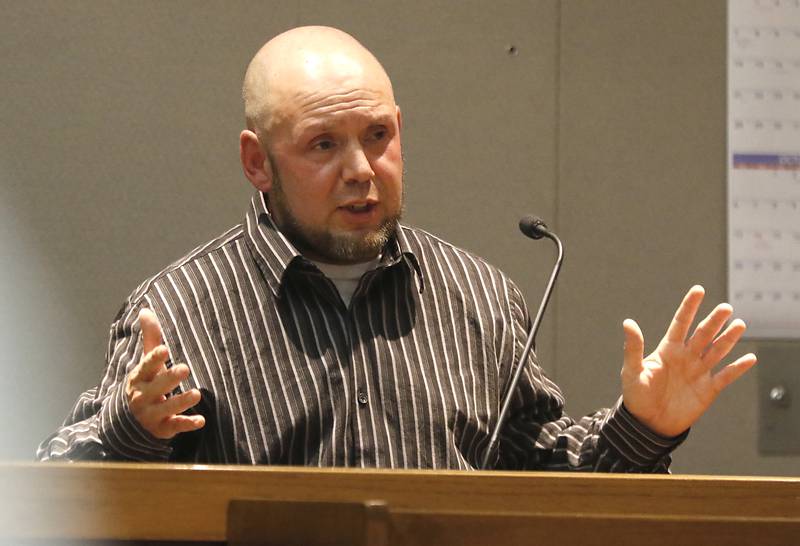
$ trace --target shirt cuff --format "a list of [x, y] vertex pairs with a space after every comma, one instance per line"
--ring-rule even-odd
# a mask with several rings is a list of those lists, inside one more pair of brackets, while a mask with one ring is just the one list
[[609, 412], [601, 428], [601, 436], [624, 458], [635, 466], [644, 467], [654, 466], [684, 441], [689, 433], [689, 429], [675, 437], [665, 437], [653, 431], [634, 417], [624, 405], [621, 397]]
[[142, 461], [167, 461], [172, 451], [169, 439], [158, 439], [141, 426], [130, 410], [124, 388], [125, 380], [115, 386], [106, 399], [100, 413], [100, 434], [103, 445], [123, 459]]

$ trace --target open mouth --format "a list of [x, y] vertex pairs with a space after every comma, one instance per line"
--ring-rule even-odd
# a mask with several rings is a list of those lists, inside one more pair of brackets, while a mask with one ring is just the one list
[[375, 203], [363, 203], [359, 204], [353, 204], [342, 207], [344, 209], [350, 212], [355, 213], [364, 213], [369, 212], [375, 207]]

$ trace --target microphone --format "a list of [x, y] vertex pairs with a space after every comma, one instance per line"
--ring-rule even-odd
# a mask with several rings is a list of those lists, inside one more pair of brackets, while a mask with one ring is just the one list
[[535, 240], [541, 239], [543, 237], [549, 232], [547, 226], [541, 218], [533, 215], [527, 215], [519, 220], [519, 228], [523, 234]]
[[550, 239], [557, 245], [557, 258], [525, 345], [503, 401], [497, 423], [491, 436], [489, 444], [485, 452], [481, 467], [485, 471], [488, 467], [489, 459], [498, 441], [499, 433], [505, 422], [514, 393], [529, 355], [532, 354], [534, 363], [538, 366], [538, 359], [534, 350], [535, 340], [544, 312], [549, 301], [559, 272], [563, 261], [564, 252], [562, 243], [556, 234], [549, 230], [544, 221], [534, 215], [526, 215], [519, 221], [519, 227], [523, 234], [535, 240], [545, 237]]

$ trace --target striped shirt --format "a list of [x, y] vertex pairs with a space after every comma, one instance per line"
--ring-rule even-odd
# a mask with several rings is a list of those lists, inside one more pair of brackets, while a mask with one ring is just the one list
[[[363, 275], [349, 305], [344, 304], [332, 282], [296, 251], [271, 220], [261, 193], [252, 198], [244, 223], [195, 250], [140, 285], [128, 299], [111, 326], [105, 372], [99, 385], [83, 393], [61, 428], [39, 445], [38, 459], [93, 459], [400, 468], [478, 469], [497, 419], [502, 399], [526, 339], [530, 320], [521, 292], [508, 277], [485, 261], [422, 230], [400, 225], [384, 250], [378, 267]], [[564, 414], [562, 392], [531, 360], [514, 394], [510, 415], [491, 460], [496, 468], [652, 472], [667, 471], [670, 451], [682, 440], [661, 438], [639, 423], [621, 403], [576, 421]], [[125, 393], [126, 375], [139, 363], [143, 349], [137, 315], [144, 305], [152, 309], [161, 323], [171, 362], [186, 362], [192, 373], [178, 390], [200, 389], [203, 399], [193, 410], [207, 418], [202, 430], [177, 435], [172, 441], [156, 439], [140, 426], [129, 410]]]

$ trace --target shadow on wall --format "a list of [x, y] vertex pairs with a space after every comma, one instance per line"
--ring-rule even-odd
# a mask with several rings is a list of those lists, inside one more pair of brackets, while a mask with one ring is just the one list
[[[139, 7], [135, 5], [75, 1], [70, 3], [7, 4], [0, 22], [0, 56], [6, 60], [0, 78], [5, 100], [0, 102], [0, 247], [3, 259], [0, 268], [0, 336], [3, 364], [0, 459], [31, 459], [40, 440], [56, 429], [81, 393], [101, 380], [109, 323], [126, 297], [140, 282], [197, 245], [241, 221], [251, 192], [238, 164], [237, 138], [243, 124], [239, 86], [247, 60], [268, 32], [262, 19], [247, 11], [189, 4]], [[270, 27], [288, 27], [295, 14], [291, 10], [270, 20]]]
[[2, 348], [2, 385], [0, 399], [0, 459], [32, 459], [37, 442], [47, 433], [46, 424], [53, 416], [64, 412], [76, 393], [60, 391], [59, 386], [71, 372], [73, 358], [89, 353], [89, 337], [85, 335], [83, 321], [72, 311], [74, 304], [69, 299], [70, 293], [58, 269], [58, 263], [49, 254], [47, 246], [38, 239], [45, 234], [28, 226], [23, 215], [25, 210], [11, 194], [9, 181], [16, 176], [0, 165], [0, 246], [3, 264], [0, 268], [0, 301], [4, 302], [0, 316], [0, 344]]

